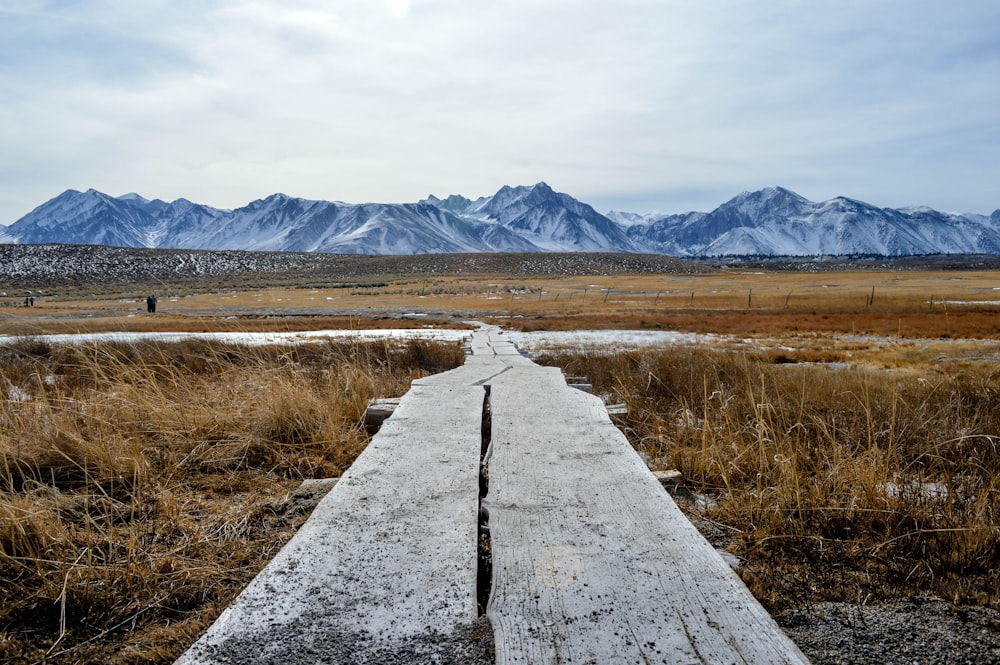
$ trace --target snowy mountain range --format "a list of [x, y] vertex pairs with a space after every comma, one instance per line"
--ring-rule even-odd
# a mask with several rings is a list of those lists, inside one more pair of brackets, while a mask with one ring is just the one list
[[812, 256], [817, 255], [849, 255], [1000, 254], [1000, 209], [989, 215], [943, 213], [927, 208], [884, 209], [843, 197], [815, 203], [779, 186], [740, 194], [712, 211], [657, 216], [623, 212], [598, 213], [594, 208], [539, 182], [533, 186], [503, 187], [494, 195], [473, 200], [457, 195], [401, 204], [352, 204], [304, 199], [275, 194], [234, 210], [222, 210], [180, 199], [168, 203], [132, 194], [115, 197], [93, 190], [63, 192], [7, 227], [0, 226], [0, 243], [33, 244], [59, 243], [183, 249], [283, 251], [361, 254], [410, 254], [476, 252], [580, 252], [603, 251], [664, 254], [682, 257], [748, 255]]

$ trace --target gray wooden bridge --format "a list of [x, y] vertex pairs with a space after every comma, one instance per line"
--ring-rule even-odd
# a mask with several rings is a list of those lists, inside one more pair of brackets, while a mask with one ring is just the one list
[[569, 387], [558, 369], [540, 367], [521, 355], [496, 328], [483, 328], [472, 335], [472, 354], [461, 368], [416, 381], [362, 454], [289, 543], [178, 662], [182, 665], [217, 663], [483, 663], [476, 649], [484, 632], [493, 631], [496, 663], [713, 663], [806, 663], [805, 657], [781, 631], [712, 546], [699, 535], [611, 421], [600, 399]]

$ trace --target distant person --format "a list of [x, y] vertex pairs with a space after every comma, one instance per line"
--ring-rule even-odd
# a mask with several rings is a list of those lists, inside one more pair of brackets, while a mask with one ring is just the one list
[[154, 296], [150, 295], [146, 297], [147, 314], [148, 313], [152, 313], [154, 310], [153, 301], [153, 297]]
[[150, 296], [151, 300], [151, 307], [150, 311], [151, 313], [155, 313], [156, 312], [157, 300], [157, 296], [154, 294]]
[[29, 302], [29, 306], [32, 307], [33, 307], [35, 303], [35, 299], [34, 296], [30, 296], [28, 300]]

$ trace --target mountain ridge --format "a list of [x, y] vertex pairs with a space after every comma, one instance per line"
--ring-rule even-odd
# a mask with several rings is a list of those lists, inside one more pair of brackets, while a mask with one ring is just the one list
[[843, 196], [815, 203], [779, 185], [737, 195], [710, 211], [660, 215], [620, 212], [599, 213], [591, 206], [540, 182], [529, 186], [503, 186], [493, 195], [472, 199], [454, 193], [442, 199], [432, 195], [413, 203], [348, 203], [300, 198], [277, 192], [235, 209], [219, 209], [181, 198], [168, 202], [132, 192], [116, 197], [91, 189], [81, 192], [70, 188], [8, 226], [0, 226], [0, 242], [19, 244], [56, 243], [179, 249], [281, 251], [351, 254], [400, 254], [504, 252], [610, 252], [653, 253], [679, 257], [862, 255], [907, 256], [938, 254], [1000, 254], [1000, 208], [989, 215], [945, 213], [927, 207], [881, 208]]

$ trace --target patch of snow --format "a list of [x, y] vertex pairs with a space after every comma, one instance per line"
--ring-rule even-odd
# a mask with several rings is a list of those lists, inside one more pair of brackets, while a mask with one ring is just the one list
[[[294, 332], [238, 332], [172, 333], [168, 332], [98, 333], [40, 335], [36, 338], [55, 345], [82, 345], [106, 342], [132, 343], [137, 342], [178, 342], [193, 339], [202, 339], [242, 345], [297, 344], [326, 339], [356, 339], [365, 341], [387, 339], [419, 339], [441, 341], [461, 341], [470, 335], [468, 330], [408, 328], [398, 329], [329, 330]], [[0, 344], [10, 344], [17, 341], [17, 336], [0, 336]]]
[[743, 561], [737, 556], [725, 550], [717, 548], [717, 551], [725, 562], [734, 570], [738, 570], [743, 566]]
[[8, 400], [12, 402], [27, 402], [32, 400], [32, 398], [27, 392], [16, 386], [10, 385], [8, 389]]
[[550, 348], [566, 348], [591, 349], [597, 347], [609, 349], [638, 348], [674, 345], [691, 345], [712, 343], [720, 339], [718, 335], [669, 331], [613, 330], [585, 330], [581, 331], [525, 332], [510, 331], [506, 333], [517, 346], [528, 351], [535, 351]]
[[890, 482], [885, 485], [886, 494], [891, 498], [942, 499], [947, 499], [949, 495], [949, 491], [946, 483], [936, 482], [908, 482], [900, 484]]
[[644, 225], [648, 225], [657, 220], [669, 215], [659, 211], [641, 213], [611, 210], [604, 214], [606, 217], [626, 228], [631, 226]]
[[703, 512], [716, 508], [718, 504], [714, 498], [706, 494], [696, 493], [693, 496], [696, 509]]

